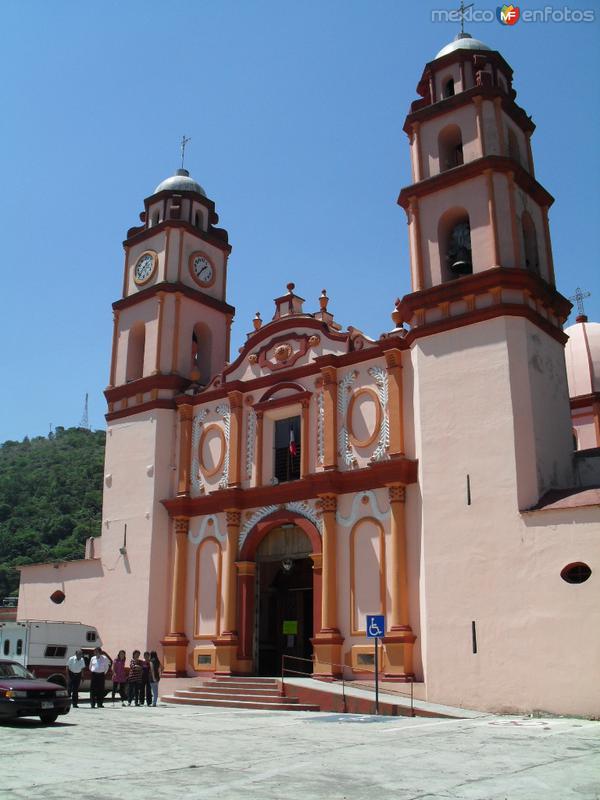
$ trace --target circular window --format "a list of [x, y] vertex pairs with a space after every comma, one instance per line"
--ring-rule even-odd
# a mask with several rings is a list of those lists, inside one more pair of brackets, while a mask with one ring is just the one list
[[50, 599], [53, 603], [57, 604], [61, 604], [65, 599], [65, 593], [60, 590], [56, 590], [51, 594]]
[[575, 584], [579, 584], [588, 580], [592, 573], [591, 568], [586, 564], [582, 562], [575, 562], [564, 567], [560, 574], [562, 579], [568, 583]]

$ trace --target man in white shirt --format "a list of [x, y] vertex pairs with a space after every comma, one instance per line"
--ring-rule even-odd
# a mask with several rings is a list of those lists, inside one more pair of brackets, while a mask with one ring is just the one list
[[67, 662], [68, 676], [68, 691], [72, 701], [72, 708], [78, 708], [78, 696], [79, 688], [82, 676], [82, 672], [86, 665], [81, 648], [77, 649], [74, 655], [69, 658]]
[[102, 709], [105, 692], [105, 677], [111, 665], [111, 662], [107, 655], [103, 654], [100, 647], [96, 647], [94, 653], [90, 661], [91, 683], [90, 694], [91, 708], [97, 707]]

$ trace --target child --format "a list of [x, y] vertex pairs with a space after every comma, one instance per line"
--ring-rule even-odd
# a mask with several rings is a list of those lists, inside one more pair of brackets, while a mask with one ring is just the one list
[[140, 659], [140, 650], [133, 650], [132, 659], [130, 663], [128, 679], [128, 705], [131, 706], [133, 699], [135, 706], [143, 705], [142, 688], [142, 663]]

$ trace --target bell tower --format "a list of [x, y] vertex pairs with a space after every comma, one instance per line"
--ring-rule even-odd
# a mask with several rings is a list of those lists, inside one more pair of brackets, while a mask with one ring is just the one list
[[175, 175], [161, 182], [144, 202], [145, 210], [139, 215], [142, 225], [130, 229], [124, 242], [125, 256], [122, 299], [113, 304], [114, 324], [112, 359], [109, 385], [106, 391], [110, 414], [130, 410], [141, 403], [146, 406], [159, 398], [167, 399], [183, 389], [191, 381], [203, 385], [223, 368], [229, 357], [229, 338], [234, 309], [226, 303], [227, 261], [231, 250], [226, 231], [216, 227], [218, 220], [214, 204], [186, 169], [178, 169]]
[[[398, 202], [407, 211], [413, 292], [398, 302], [399, 317], [410, 326], [412, 357], [419, 402], [415, 408], [418, 453], [424, 474], [424, 489], [429, 479], [433, 493], [453, 491], [462, 498], [475, 480], [490, 487], [502, 479], [520, 510], [532, 506], [550, 489], [568, 485], [572, 478], [571, 441], [562, 326], [571, 304], [556, 291], [547, 212], [554, 199], [536, 179], [530, 139], [535, 127], [527, 113], [516, 104], [512, 70], [500, 53], [463, 32], [427, 64], [416, 89], [421, 98], [413, 102], [403, 128], [409, 137], [413, 184], [401, 190]], [[453, 476], [446, 475], [443, 461], [453, 462]], [[446, 476], [436, 487], [435, 474]]]
[[[159, 649], [161, 638], [168, 626], [167, 611], [151, 587], [165, 584], [165, 564], [169, 563], [173, 537], [168, 534], [172, 524], [161, 501], [177, 492], [175, 460], [179, 423], [175, 396], [205, 385], [222, 370], [229, 357], [229, 332], [235, 309], [226, 302], [227, 260], [231, 249], [226, 231], [217, 227], [215, 206], [198, 183], [183, 168], [159, 184], [145, 201], [140, 226], [129, 229], [124, 243], [125, 255], [122, 296], [113, 306], [114, 324], [110, 379], [105, 394], [108, 403], [103, 502], [102, 554], [111, 564], [110, 580], [121, 580], [119, 602], [126, 611], [115, 624], [115, 635], [125, 641], [134, 641], [143, 649]], [[99, 602], [112, 609], [110, 592], [105, 592]]]

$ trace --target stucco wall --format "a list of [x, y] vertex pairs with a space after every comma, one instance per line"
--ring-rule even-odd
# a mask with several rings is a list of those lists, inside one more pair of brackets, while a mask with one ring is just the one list
[[[531, 366], [530, 324], [519, 320], [497, 319], [416, 341], [412, 355], [419, 392], [415, 399], [415, 428], [422, 494], [422, 632], [428, 700], [493, 710], [542, 709], [559, 713], [600, 713], [600, 703], [596, 689], [599, 660], [597, 631], [600, 627], [597, 580], [575, 587], [560, 579], [560, 570], [575, 559], [587, 562], [593, 570], [600, 568], [600, 520], [597, 510], [576, 510], [551, 519], [541, 513], [524, 517], [519, 512], [519, 471], [533, 474], [529, 486], [553, 473], [560, 432], [550, 430], [552, 422], [560, 428], [558, 397], [548, 399], [537, 369]], [[555, 348], [542, 333], [541, 352], [550, 358]], [[472, 620], [476, 623], [478, 653], [472, 653]], [[518, 445], [527, 434], [533, 447]], [[531, 400], [537, 405], [535, 420], [531, 414]], [[544, 427], [548, 441], [542, 442]]]

